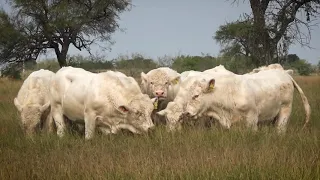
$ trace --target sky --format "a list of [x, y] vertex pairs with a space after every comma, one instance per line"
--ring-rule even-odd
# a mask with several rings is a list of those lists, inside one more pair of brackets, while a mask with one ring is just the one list
[[[119, 23], [121, 28], [125, 29], [125, 32], [117, 31], [112, 36], [112, 40], [116, 42], [111, 47], [111, 51], [103, 51], [97, 46], [92, 46], [92, 50], [93, 54], [105, 55], [108, 59], [112, 59], [122, 55], [130, 55], [133, 53], [139, 53], [150, 58], [156, 59], [165, 55], [174, 56], [181, 54], [188, 55], [201, 55], [201, 53], [209, 54], [213, 56], [218, 56], [220, 49], [220, 45], [212, 38], [216, 30], [218, 30], [219, 26], [228, 22], [238, 19], [241, 14], [245, 12], [250, 14], [251, 10], [249, 4], [245, 3], [241, 0], [239, 4], [232, 5], [232, 0], [203, 0], [199, 1], [191, 0], [132, 0], [133, 6], [131, 11], [125, 12], [120, 15]], [[311, 45], [314, 49], [302, 47], [298, 44], [290, 46], [289, 53], [297, 54], [300, 58], [305, 59], [315, 65], [320, 59], [320, 27], [315, 27], [312, 33]], [[79, 51], [72, 46], [69, 51], [70, 55], [80, 54], [86, 56], [90, 54], [84, 50]], [[41, 58], [55, 57], [53, 52], [44, 57], [43, 55]], [[5, 0], [0, 0], [3, 6]]]

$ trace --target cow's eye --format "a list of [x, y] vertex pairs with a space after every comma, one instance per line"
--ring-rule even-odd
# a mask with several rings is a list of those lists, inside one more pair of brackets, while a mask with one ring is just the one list
[[195, 95], [194, 97], [193, 95], [193, 99], [195, 99], [199, 97], [199, 95]]
[[164, 83], [167, 85], [170, 83], [168, 82]]
[[153, 85], [153, 82], [150, 82], [151, 85]]

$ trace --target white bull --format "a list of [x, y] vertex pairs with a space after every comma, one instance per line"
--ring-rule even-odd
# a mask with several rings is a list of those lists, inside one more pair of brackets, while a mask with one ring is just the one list
[[174, 101], [168, 103], [167, 107], [161, 111], [157, 112], [158, 115], [163, 116], [166, 118], [167, 124], [167, 130], [169, 131], [180, 130], [182, 121], [184, 120], [182, 116], [189, 98], [190, 98], [189, 93], [191, 86], [195, 81], [200, 80], [206, 77], [215, 77], [226, 76], [231, 74], [235, 74], [225, 69], [223, 65], [219, 65], [211, 69], [209, 69], [203, 72], [194, 71], [190, 71], [181, 73], [181, 78], [182, 76], [179, 86], [179, 90], [174, 100]]
[[70, 120], [85, 124], [85, 139], [92, 139], [96, 126], [103, 130], [104, 133], [116, 133], [120, 129], [127, 129], [134, 133], [146, 132], [154, 126], [150, 116], [153, 109], [153, 102], [147, 95], [142, 93], [138, 84], [132, 77], [128, 77], [122, 73], [110, 71], [99, 73], [98, 74], [89, 72], [79, 68], [64, 67], [57, 72], [52, 82], [51, 93], [51, 108], [53, 116], [57, 126], [57, 134], [61, 137], [64, 135], [65, 127], [63, 116], [65, 116]]
[[146, 74], [143, 72], [141, 72], [142, 87], [142, 91], [147, 94], [152, 98], [155, 97], [169, 101], [171, 101], [174, 99], [179, 83], [180, 74], [174, 70], [171, 69], [167, 67], [159, 67], [161, 68], [154, 69], [150, 71]]
[[286, 71], [279, 69], [272, 69], [270, 70], [264, 70], [254, 74], [238, 75], [232, 75], [216, 78], [208, 76], [200, 80], [193, 82], [188, 94], [191, 98], [188, 99], [186, 108], [186, 112], [189, 116], [197, 118], [197, 117], [206, 116], [212, 117], [219, 121], [221, 125], [229, 129], [233, 123], [244, 120], [248, 126], [252, 127], [255, 131], [257, 128], [258, 122], [272, 121], [276, 118], [277, 129], [280, 134], [286, 131], [286, 126], [290, 116], [292, 107], [294, 87], [298, 90], [302, 99], [304, 106], [306, 115], [304, 127], [308, 123], [311, 112], [310, 106], [307, 99], [302, 90], [290, 75]]

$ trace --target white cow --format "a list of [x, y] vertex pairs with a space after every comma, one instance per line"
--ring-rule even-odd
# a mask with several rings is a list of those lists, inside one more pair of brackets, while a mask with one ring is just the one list
[[[234, 73], [225, 69], [223, 65], [219, 65], [214, 68], [206, 70], [207, 71], [201, 72], [186, 72], [187, 76], [183, 78], [181, 78], [181, 82], [179, 86], [179, 90], [174, 100], [174, 101], [168, 103], [167, 107], [161, 111], [157, 112], [158, 115], [167, 117], [166, 118], [167, 124], [167, 130], [169, 131], [180, 130], [181, 128], [181, 124], [184, 119], [182, 115], [184, 111], [189, 97], [190, 99], [189, 93], [191, 86], [195, 81], [200, 80], [207, 77], [214, 77], [227, 76]], [[181, 73], [181, 77], [183, 77], [183, 73]]]
[[286, 71], [279, 69], [273, 69], [269, 70], [264, 70], [254, 74], [236, 75], [232, 75], [215, 78], [209, 76], [200, 80], [193, 82], [188, 94], [191, 98], [188, 99], [186, 108], [186, 112], [189, 116], [197, 118], [197, 117], [206, 116], [212, 117], [219, 121], [221, 125], [229, 129], [232, 124], [238, 121], [245, 120], [246, 124], [256, 130], [258, 122], [273, 121], [276, 117], [277, 128], [278, 132], [282, 133], [286, 131], [286, 126], [291, 113], [293, 97], [294, 87], [298, 90], [303, 102], [306, 114], [305, 125], [308, 123], [311, 111], [310, 106], [306, 97], [301, 89], [291, 76]]
[[157, 116], [156, 112], [166, 107], [168, 103], [174, 99], [179, 89], [180, 79], [180, 75], [178, 72], [167, 67], [162, 67], [155, 69], [151, 70], [146, 74], [143, 72], [141, 72], [141, 88], [142, 92], [148, 94], [150, 98], [156, 98], [155, 100], [154, 109], [155, 109], [152, 115], [153, 122], [157, 124], [160, 123], [165, 123], [165, 119], [158, 116]]
[[143, 72], [141, 72], [141, 79], [142, 91], [147, 94], [152, 98], [155, 97], [159, 98], [159, 100], [163, 100], [172, 101], [174, 98], [178, 90], [180, 75], [178, 72], [167, 67], [159, 67], [161, 68], [154, 69], [150, 71], [146, 74]]
[[47, 128], [48, 131], [51, 132], [53, 131], [53, 123], [49, 108], [50, 104], [49, 90], [51, 78], [55, 75], [52, 71], [46, 70], [41, 69], [33, 72], [26, 78], [21, 87], [16, 98], [14, 98], [14, 104], [20, 113], [22, 125], [24, 132], [27, 136], [34, 134], [38, 127], [43, 128]]
[[64, 67], [57, 72], [52, 82], [51, 93], [51, 106], [52, 114], [57, 126], [57, 133], [60, 138], [64, 135], [65, 127], [63, 116], [64, 115], [70, 120], [85, 124], [85, 139], [92, 139], [96, 126], [97, 126], [107, 134], [110, 133], [116, 133], [120, 129], [127, 129], [134, 133], [139, 133], [146, 132], [154, 126], [150, 116], [153, 109], [153, 102], [147, 95], [142, 93], [138, 84], [132, 77], [128, 77], [122, 73], [118, 72], [109, 71], [96, 74], [84, 70], [80, 68]]

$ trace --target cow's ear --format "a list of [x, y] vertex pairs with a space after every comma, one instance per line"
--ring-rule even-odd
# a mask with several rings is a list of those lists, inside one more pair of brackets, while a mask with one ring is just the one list
[[207, 92], [210, 92], [214, 89], [215, 85], [215, 79], [213, 78], [209, 80], [207, 86], [206, 90], [207, 88]]
[[19, 102], [17, 98], [14, 98], [14, 104], [20, 113], [22, 111], [22, 107]]
[[124, 114], [127, 114], [130, 110], [127, 106], [123, 105], [122, 105], [118, 107], [118, 111]]
[[147, 74], [146, 74], [143, 72], [141, 72], [141, 79], [143, 82], [147, 82], [148, 80]]
[[291, 69], [287, 69], [289, 70], [285, 70], [289, 75], [293, 75], [293, 72], [295, 72]]
[[176, 75], [178, 76], [173, 77], [170, 81], [172, 85], [178, 84], [180, 80], [180, 75]]

